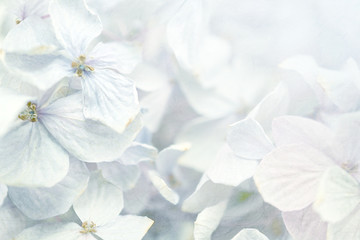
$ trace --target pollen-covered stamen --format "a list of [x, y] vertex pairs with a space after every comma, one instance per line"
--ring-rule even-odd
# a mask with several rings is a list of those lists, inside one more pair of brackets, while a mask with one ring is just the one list
[[29, 102], [27, 104], [27, 108], [18, 115], [19, 118], [24, 121], [28, 120], [28, 121], [32, 122], [36, 122], [38, 121], [37, 117], [38, 117], [36, 109], [36, 104]]
[[82, 55], [80, 55], [78, 59], [71, 64], [72, 68], [76, 69], [76, 74], [80, 77], [82, 77], [84, 72], [85, 71], [89, 71], [87, 72], [94, 71], [94, 68], [90, 66], [85, 64], [86, 58], [86, 56]]
[[89, 224], [86, 220], [85, 222], [82, 223], [82, 228], [84, 229], [79, 232], [84, 234], [89, 233], [91, 232], [94, 233], [96, 232], [96, 224], [91, 221]]

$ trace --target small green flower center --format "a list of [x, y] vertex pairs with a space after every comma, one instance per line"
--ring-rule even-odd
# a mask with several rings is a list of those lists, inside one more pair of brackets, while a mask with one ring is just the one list
[[94, 71], [94, 68], [90, 66], [85, 64], [86, 58], [86, 56], [84, 55], [80, 55], [77, 59], [77, 60], [72, 62], [71, 67], [72, 65], [72, 68], [76, 69], [76, 73], [78, 77], [82, 77], [84, 72], [85, 71], [90, 72]]
[[36, 122], [38, 121], [37, 117], [38, 117], [36, 109], [36, 104], [32, 103], [33, 102], [28, 102], [27, 104], [27, 108], [18, 115], [18, 118], [24, 121]]
[[96, 224], [91, 221], [89, 224], [86, 220], [85, 222], [82, 223], [82, 228], [84, 229], [79, 232], [85, 234], [90, 233], [95, 233], [96, 231]]

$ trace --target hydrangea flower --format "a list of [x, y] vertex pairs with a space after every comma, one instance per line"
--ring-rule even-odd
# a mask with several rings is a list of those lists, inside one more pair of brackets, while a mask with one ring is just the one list
[[[136, 89], [133, 82], [123, 75], [131, 72], [138, 61], [138, 55], [127, 47], [116, 43], [98, 44], [91, 49], [91, 42], [102, 32], [102, 26], [99, 17], [90, 11], [83, 0], [70, 1], [62, 1], [52, 0], [49, 6], [52, 26], [46, 23], [38, 24], [26, 20], [22, 26], [9, 33], [5, 41], [6, 59], [8, 64], [23, 71], [33, 72], [38, 78], [34, 84], [45, 89], [65, 77], [73, 77], [72, 86], [77, 87], [81, 82], [83, 105], [84, 103], [83, 113], [86, 118], [104, 123], [119, 132], [123, 132], [128, 125], [134, 120], [139, 111]], [[25, 44], [21, 38], [30, 36], [33, 42]], [[18, 46], [26, 46], [25, 50], [21, 51]], [[42, 45], [36, 39], [42, 39]]]
[[112, 161], [120, 155], [135, 136], [141, 123], [136, 119], [125, 133], [121, 135], [109, 128], [99, 123], [85, 119], [82, 113], [83, 106], [80, 93], [57, 99], [53, 92], [57, 93], [57, 87], [61, 89], [61, 84], [47, 91], [40, 98], [28, 97], [24, 97], [18, 94], [9, 95], [11, 102], [17, 103], [27, 99], [28, 102], [23, 104], [22, 109], [16, 113], [14, 112], [20, 108], [20, 104], [10, 111], [8, 117], [12, 122], [11, 127], [1, 139], [0, 144], [0, 156], [1, 172], [0, 177], [2, 182], [13, 186], [51, 187], [65, 177], [68, 171], [69, 163], [69, 152], [80, 160], [89, 162]]
[[20, 240], [40, 240], [51, 239], [55, 240], [64, 238], [74, 240], [90, 239], [93, 240], [98, 238], [105, 240], [128, 239], [141, 240], [153, 223], [150, 218], [130, 215], [119, 215], [123, 207], [123, 198], [122, 191], [112, 184], [108, 182], [102, 177], [101, 172], [93, 172], [88, 185], [84, 192], [75, 202], [73, 207], [77, 215], [82, 222], [81, 226], [74, 222], [64, 223], [42, 223], [26, 229], [19, 234], [15, 239]]

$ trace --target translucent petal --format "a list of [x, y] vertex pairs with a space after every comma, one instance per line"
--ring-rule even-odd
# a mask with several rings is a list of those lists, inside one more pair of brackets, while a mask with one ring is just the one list
[[213, 206], [206, 208], [201, 212], [198, 215], [196, 220], [194, 224], [194, 239], [197, 240], [211, 240], [211, 236], [212, 234], [218, 226], [222, 218], [227, 205], [227, 201], [223, 201]]
[[272, 134], [274, 139], [277, 146], [280, 146], [290, 144], [306, 144], [312, 147], [325, 152], [331, 149], [334, 142], [334, 135], [330, 129], [321, 123], [311, 119], [295, 116], [281, 116], [273, 120], [272, 129], [273, 129]]
[[214, 205], [220, 202], [229, 197], [233, 189], [233, 187], [221, 184], [217, 184], [210, 181], [207, 177], [203, 177], [202, 181], [198, 185], [194, 193], [187, 198], [184, 202], [182, 206], [182, 210], [186, 212], [196, 213], [201, 211], [206, 208]]
[[92, 221], [98, 226], [102, 226], [110, 222], [116, 218], [119, 214], [123, 208], [123, 194], [121, 189], [110, 183], [105, 180], [102, 176], [100, 171], [92, 173], [90, 180], [86, 189], [82, 195], [75, 201], [73, 207], [82, 222], [88, 221]]
[[252, 177], [259, 163], [258, 161], [254, 160], [249, 160], [240, 158], [232, 151], [228, 145], [224, 144], [224, 145], [218, 154], [216, 160], [209, 168], [206, 172], [207, 176], [215, 183], [218, 183], [233, 186], [235, 187], [247, 179]]
[[175, 205], [179, 202], [179, 197], [177, 193], [169, 187], [166, 183], [160, 176], [157, 172], [149, 170], [148, 173], [150, 180], [155, 187], [164, 198], [171, 203]]
[[111, 70], [107, 70], [95, 69], [95, 71], [82, 79], [84, 109], [83, 111], [86, 118], [96, 121], [99, 121], [107, 125], [120, 133], [122, 133], [126, 128], [135, 118], [139, 111], [139, 105], [137, 97], [137, 93], [133, 82], [127, 78]]
[[315, 199], [318, 185], [322, 175], [326, 169], [335, 164], [327, 156], [317, 150], [306, 145], [296, 144], [298, 145], [287, 145], [277, 148], [267, 155], [264, 158], [260, 163], [254, 175], [254, 179], [259, 191], [266, 202], [268, 202], [282, 211], [293, 211], [302, 209], [310, 205]]
[[178, 135], [176, 139], [176, 144], [189, 144], [189, 149], [181, 156], [179, 160], [179, 164], [188, 167], [192, 168], [200, 172], [204, 172], [215, 159], [218, 151], [222, 145], [225, 141], [226, 135], [226, 131], [228, 120], [220, 119], [210, 119], [200, 118], [188, 123]]
[[18, 114], [23, 111], [24, 107], [28, 101], [32, 100], [32, 97], [24, 95], [19, 94], [9, 89], [4, 88], [0, 88], [0, 107], [2, 114], [1, 118], [0, 119], [0, 137], [11, 129], [18, 118]]
[[71, 65], [71, 61], [65, 57], [61, 55], [57, 54], [43, 54], [31, 55], [19, 53], [7, 53], [5, 56], [5, 60], [8, 65], [16, 68], [31, 75], [31, 77], [25, 79], [25, 81], [37, 87], [42, 90], [46, 90], [52, 87], [56, 83], [60, 81], [63, 78], [70, 75], [72, 72]]
[[56, 35], [58, 39], [67, 51], [71, 54], [73, 58], [76, 58], [85, 53], [85, 52], [91, 41], [99, 35], [102, 31], [102, 25], [99, 17], [89, 10], [84, 0], [55, 0], [50, 2], [49, 10]]
[[128, 74], [132, 72], [137, 64], [141, 61], [141, 53], [139, 49], [137, 49], [133, 46], [127, 45], [125, 43], [114, 42], [110, 43], [100, 43], [96, 45], [94, 49], [90, 52], [88, 64], [96, 69], [110, 69], [118, 72], [124, 74]]
[[29, 17], [20, 24], [11, 30], [6, 36], [4, 40], [4, 51], [11, 53], [19, 53], [31, 55], [37, 55], [42, 54], [51, 53], [56, 50], [59, 46], [58, 42], [49, 21], [45, 21], [38, 17]]
[[47, 107], [41, 110], [41, 120], [47, 128], [62, 146], [78, 159], [88, 162], [93, 162], [112, 161], [119, 158], [124, 151], [131, 143], [142, 126], [140, 117], [136, 117], [126, 130], [121, 134], [118, 133], [100, 123], [85, 119], [82, 112], [83, 108], [82, 102], [82, 98], [80, 94], [75, 94], [73, 95], [59, 99]]
[[7, 240], [13, 240], [15, 236], [25, 229], [25, 228], [34, 224], [34, 222], [29, 219], [18, 210], [12, 203], [8, 198], [6, 198], [3, 204], [0, 208], [0, 232], [2, 239]]
[[0, 143], [0, 178], [3, 183], [13, 186], [26, 187], [51, 187], [63, 179], [67, 173], [69, 165], [68, 154], [54, 139], [40, 122], [29, 123], [23, 123], [16, 128], [13, 129], [1, 138]]
[[287, 229], [294, 239], [309, 240], [313, 240], [314, 238], [318, 240], [326, 240], [327, 223], [321, 220], [320, 216], [312, 209], [312, 205], [306, 208], [298, 211], [288, 212], [282, 212], [283, 219]]
[[329, 168], [324, 174], [320, 182], [318, 192], [314, 206], [315, 211], [320, 215], [322, 219], [328, 222], [336, 222], [341, 220], [354, 211], [354, 210], [360, 203], [360, 186], [358, 182], [349, 174], [344, 170], [340, 168], [335, 166], [336, 167]]
[[121, 157], [120, 161], [124, 164], [136, 164], [142, 161], [155, 161], [155, 158], [156, 160], [158, 154], [158, 150], [154, 147], [150, 145], [140, 143], [136, 142], [133, 142], [131, 146], [127, 148], [123, 155]]
[[[15, 239], [18, 240], [61, 240], [65, 239], [70, 240], [82, 240], [84, 239], [81, 233], [80, 234], [81, 227], [75, 223], [66, 223], [50, 224], [42, 223], [44, 224], [39, 224], [32, 227], [26, 229], [18, 235]], [[88, 236], [87, 240], [95, 240], [95, 238]]]
[[119, 187], [125, 191], [126, 190], [134, 188], [139, 178], [141, 173], [139, 167], [136, 165], [125, 165], [115, 161], [114, 162], [106, 163], [98, 163], [98, 167], [102, 170], [103, 177], [109, 181], [110, 182]]
[[69, 171], [66, 177], [60, 182], [50, 188], [23, 188], [9, 187], [9, 196], [13, 202], [24, 214], [32, 219], [43, 219], [52, 217], [58, 215], [63, 214], [69, 210], [75, 200], [86, 187], [88, 180], [88, 171], [85, 164], [73, 158], [70, 162]]
[[141, 240], [145, 235], [149, 229], [152, 225], [154, 221], [146, 217], [129, 215], [123, 216], [122, 215], [115, 217], [117, 218], [105, 225], [98, 228], [96, 234], [104, 240], [115, 240], [122, 239]]
[[230, 147], [238, 156], [249, 159], [261, 159], [264, 155], [268, 153], [273, 149], [273, 145], [258, 122], [250, 118], [247, 118], [232, 125], [227, 137], [227, 141]]
[[334, 223], [329, 224], [327, 235], [327, 240], [331, 240], [356, 239], [360, 239], [360, 232], [359, 228], [360, 224], [360, 206], [358, 206], [350, 215], [340, 222]]
[[187, 68], [191, 68], [193, 64], [198, 52], [204, 25], [203, 6], [203, 0], [194, 0], [192, 1], [183, 1], [183, 3], [176, 13], [172, 18], [168, 24], [167, 29], [167, 36], [170, 46], [173, 50], [180, 64]]
[[161, 176], [167, 176], [172, 173], [177, 164], [178, 159], [188, 150], [188, 145], [186, 144], [178, 144], [176, 145], [172, 145], [160, 151], [157, 160], [154, 162], [156, 163], [156, 167]]
[[242, 230], [233, 238], [230, 240], [269, 240], [267, 237], [257, 230], [255, 229], [246, 228]]
[[3, 204], [4, 200], [8, 194], [8, 189], [6, 185], [2, 184], [0, 184], [0, 206]]

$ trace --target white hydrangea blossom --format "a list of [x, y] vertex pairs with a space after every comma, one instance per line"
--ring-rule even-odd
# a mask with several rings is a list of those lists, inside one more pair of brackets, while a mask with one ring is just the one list
[[359, 4], [356, 0], [328, 1], [242, 0], [107, 0], [1, 0], [0, 8], [0, 240], [116, 240], [120, 239], [139, 240], [269, 240], [360, 240], [359, 224], [360, 198], [360, 91]]

